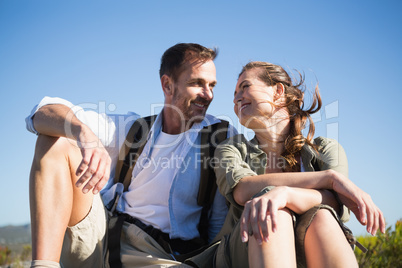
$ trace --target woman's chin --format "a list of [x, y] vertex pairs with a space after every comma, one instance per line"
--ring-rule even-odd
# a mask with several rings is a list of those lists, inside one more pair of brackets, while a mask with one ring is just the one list
[[242, 118], [242, 120], [239, 120], [241, 125], [247, 128], [252, 129], [256, 126], [255, 125], [253, 121], [254, 121], [253, 118]]

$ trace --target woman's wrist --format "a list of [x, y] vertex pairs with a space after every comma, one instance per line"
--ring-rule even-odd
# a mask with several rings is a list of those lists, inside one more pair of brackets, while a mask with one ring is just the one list
[[333, 191], [329, 190], [321, 190], [322, 196], [322, 202], [320, 203], [331, 206], [338, 214], [340, 210], [340, 203], [339, 203], [335, 193]]
[[294, 187], [284, 186], [279, 186], [282, 188], [285, 195], [286, 205], [288, 208], [293, 206], [294, 202], [297, 202], [297, 200], [293, 200], [293, 198], [297, 196], [296, 192]]
[[325, 181], [326, 186], [323, 188], [333, 190], [335, 182], [339, 181], [340, 178], [339, 177], [336, 171], [330, 169], [325, 171]]
[[329, 190], [322, 190], [308, 189], [293, 187], [287, 187], [286, 192], [286, 207], [298, 214], [302, 214], [313, 207], [318, 205], [322, 203], [324, 199], [324, 192]]

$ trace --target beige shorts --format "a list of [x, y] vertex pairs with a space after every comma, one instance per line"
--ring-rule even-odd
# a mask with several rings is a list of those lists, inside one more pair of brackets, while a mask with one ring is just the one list
[[[74, 226], [67, 228], [64, 239], [60, 263], [62, 267], [67, 268], [73, 267], [76, 268], [85, 268], [89, 267], [94, 268], [109, 268], [107, 249], [107, 231], [108, 213], [104, 206], [99, 194], [94, 197], [91, 210], [85, 218], [81, 222]], [[164, 250], [155, 240], [137, 226], [129, 223], [124, 223], [122, 231], [121, 242], [121, 258], [123, 267], [186, 267], [192, 267], [176, 261], [168, 254]]]
[[85, 218], [75, 226], [68, 227], [65, 234], [60, 262], [61, 266], [66, 268], [73, 267], [105, 267], [104, 263], [107, 246], [106, 244], [107, 224], [107, 214], [100, 196], [99, 194], [94, 196], [91, 210]]

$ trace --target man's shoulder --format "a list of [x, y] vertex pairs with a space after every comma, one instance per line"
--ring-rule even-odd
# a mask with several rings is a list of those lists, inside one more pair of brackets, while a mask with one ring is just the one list
[[210, 114], [206, 114], [204, 117], [204, 120], [203, 120], [206, 125], [210, 125], [222, 122], [224, 120]]
[[204, 127], [207, 126], [219, 123], [223, 123], [225, 122], [228, 124], [223, 124], [227, 126], [227, 137], [230, 137], [238, 134], [238, 132], [231, 122], [231, 120], [227, 120], [219, 118], [209, 114], [206, 114], [203, 121]]

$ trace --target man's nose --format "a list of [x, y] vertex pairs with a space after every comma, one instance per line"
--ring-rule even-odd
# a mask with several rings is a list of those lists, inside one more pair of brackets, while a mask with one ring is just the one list
[[208, 87], [210, 86], [205, 86], [203, 92], [203, 96], [206, 100], [211, 101], [212, 101], [213, 97], [213, 93], [212, 88]]

